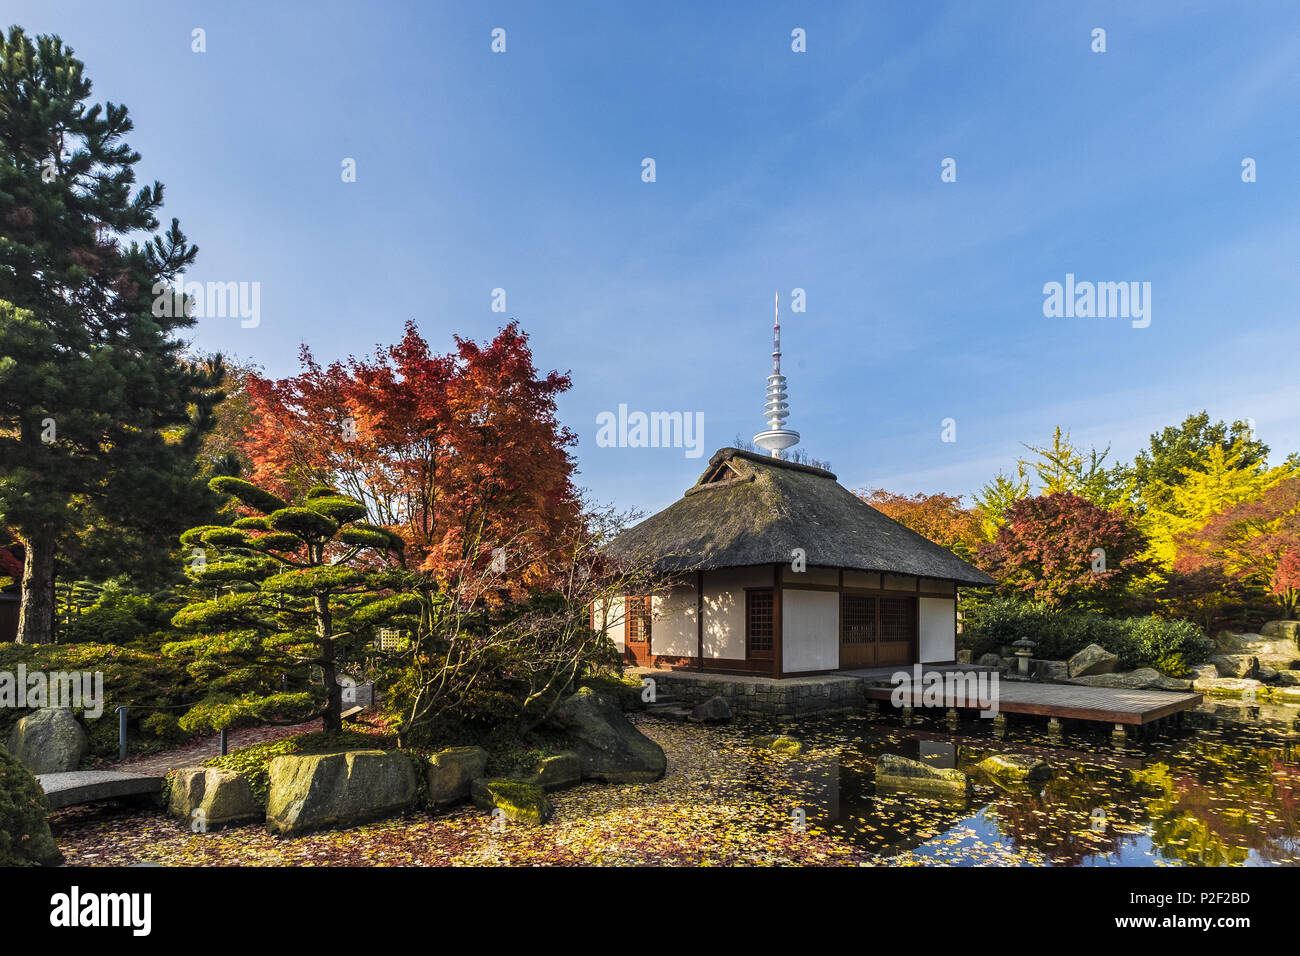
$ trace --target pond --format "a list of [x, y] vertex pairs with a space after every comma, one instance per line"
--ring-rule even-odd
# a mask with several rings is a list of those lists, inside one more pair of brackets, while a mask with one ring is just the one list
[[[938, 721], [910, 727], [869, 715], [825, 716], [782, 726], [810, 747], [806, 755], [785, 761], [754, 760], [748, 786], [792, 807], [792, 827], [805, 818], [808, 826], [847, 842], [881, 864], [1105, 866], [1208, 865], [1285, 865], [1300, 862], [1300, 740], [1296, 707], [1246, 707], [1211, 703], [1188, 715], [1185, 724], [1117, 750], [1102, 725], [1075, 727], [1059, 743], [1048, 740], [1044, 721], [1025, 719], [1000, 740], [978, 722], [967, 722], [953, 735]], [[907, 794], [875, 792], [875, 759], [884, 752], [969, 772], [976, 786], [971, 800], [949, 803]], [[998, 752], [1032, 754], [1049, 762], [1056, 774], [1046, 783], [1000, 787], [975, 767], [985, 757]]]
[[[1296, 746], [1297, 708], [1206, 705], [1157, 737], [1116, 750], [1106, 726], [1068, 727], [1061, 743], [1051, 742], [1042, 719], [1013, 719], [1005, 738], [995, 738], [989, 722], [974, 718], [950, 734], [938, 714], [912, 727], [872, 714], [830, 715], [786, 722], [740, 719], [721, 726], [696, 726], [636, 715], [633, 720], [668, 753], [669, 774], [656, 783], [619, 786], [588, 784], [553, 794], [556, 815], [546, 826], [493, 828], [487, 815], [468, 806], [441, 813], [421, 812], [359, 827], [282, 840], [258, 825], [197, 834], [159, 812], [114, 804], [65, 809], [51, 818], [55, 835], [68, 864], [267, 865], [1049, 865], [1053, 866], [1288, 865], [1300, 862], [1300, 746]], [[876, 794], [874, 762], [884, 752], [968, 770], [975, 782], [972, 798], [954, 804], [906, 794]], [[1032, 753], [1048, 761], [1056, 772], [1048, 782], [1003, 790], [974, 769], [979, 760], [993, 752]], [[808, 749], [794, 757], [753, 748], [752, 736], [776, 731], [798, 736]]]

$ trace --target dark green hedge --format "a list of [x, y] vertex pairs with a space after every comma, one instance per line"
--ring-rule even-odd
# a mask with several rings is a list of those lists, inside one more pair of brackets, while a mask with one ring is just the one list
[[1154, 667], [1171, 676], [1183, 676], [1191, 666], [1205, 660], [1212, 651], [1213, 643], [1198, 626], [1184, 620], [1170, 620], [1152, 616], [1119, 618], [1096, 612], [1055, 612], [1045, 604], [1007, 598], [996, 598], [986, 602], [962, 606], [963, 633], [959, 638], [959, 646], [970, 649], [975, 660], [983, 653], [996, 652], [1022, 638], [1036, 642], [1034, 658], [1063, 660], [1094, 643], [1118, 655], [1124, 668]]
[[35, 777], [14, 758], [0, 749], [0, 867], [42, 865], [52, 865], [60, 861], [60, 855], [48, 825], [48, 805], [45, 795]]

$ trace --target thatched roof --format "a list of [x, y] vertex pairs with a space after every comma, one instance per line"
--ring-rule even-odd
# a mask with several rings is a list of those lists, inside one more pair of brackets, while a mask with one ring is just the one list
[[607, 546], [612, 555], [650, 561], [660, 573], [789, 562], [794, 548], [804, 548], [808, 565], [914, 575], [974, 585], [993, 585], [993, 579], [950, 552], [872, 508], [840, 484], [833, 473], [817, 467], [796, 464], [733, 448], [722, 448], [710, 460], [708, 468], [679, 501], [622, 533]]

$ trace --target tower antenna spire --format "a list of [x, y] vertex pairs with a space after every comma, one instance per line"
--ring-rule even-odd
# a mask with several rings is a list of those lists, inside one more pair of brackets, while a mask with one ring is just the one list
[[773, 360], [772, 374], [767, 377], [765, 416], [768, 428], [753, 437], [755, 445], [768, 451], [772, 457], [781, 458], [784, 450], [797, 444], [801, 440], [798, 432], [785, 428], [788, 411], [786, 380], [780, 369], [781, 356], [779, 310], [779, 292], [774, 292]]

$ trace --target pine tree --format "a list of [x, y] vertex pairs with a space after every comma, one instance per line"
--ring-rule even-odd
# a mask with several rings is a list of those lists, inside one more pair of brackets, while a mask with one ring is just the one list
[[88, 105], [92, 85], [71, 50], [53, 35], [30, 39], [14, 26], [0, 44], [0, 381], [0, 519], [22, 543], [25, 553], [18, 641], [43, 644], [53, 637], [53, 592], [56, 552], [80, 528], [119, 521], [124, 529], [163, 524], [195, 493], [194, 457], [217, 400], [220, 370], [183, 362], [173, 333], [192, 324], [182, 301], [169, 309], [154, 309], [156, 298], [197, 255], [174, 219], [165, 234], [157, 235], [163, 191], [160, 183], [136, 189], [134, 167], [141, 157], [122, 139], [134, 128], [124, 105]]
[[177, 614], [172, 623], [197, 634], [192, 640], [164, 645], [165, 655], [187, 660], [192, 674], [205, 676], [216, 689], [211, 698], [200, 702], [180, 722], [188, 730], [220, 729], [241, 721], [295, 715], [300, 719], [313, 698], [304, 693], [284, 693], [268, 679], [309, 665], [322, 674], [316, 698], [326, 731], [341, 729], [340, 669], [362, 661], [377, 627], [418, 625], [419, 601], [400, 591], [404, 576], [395, 567], [403, 545], [398, 535], [361, 521], [367, 509], [359, 502], [323, 485], [310, 490], [297, 507], [241, 478], [221, 477], [210, 480], [212, 490], [235, 497], [248, 513], [230, 526], [199, 526], [184, 533], [180, 541], [191, 551], [190, 574], [209, 596], [193, 602]]

